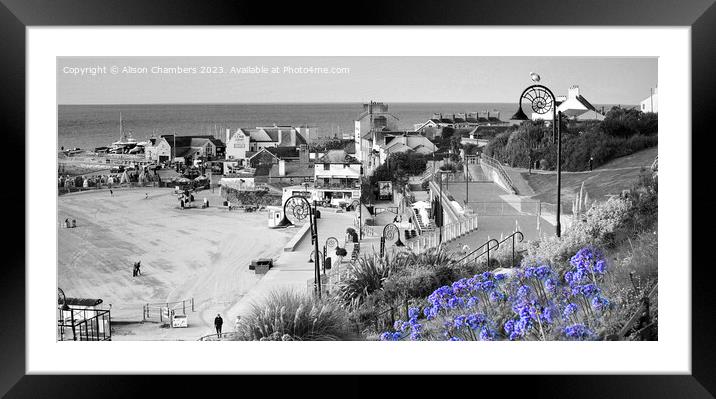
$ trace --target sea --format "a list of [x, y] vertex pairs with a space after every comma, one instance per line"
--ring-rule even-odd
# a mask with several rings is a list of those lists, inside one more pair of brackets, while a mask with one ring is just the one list
[[[253, 128], [258, 126], [287, 125], [298, 126], [307, 124], [310, 128], [310, 140], [347, 134], [351, 136], [354, 129], [354, 121], [363, 110], [362, 103], [315, 103], [265, 104], [162, 104], [140, 105], [58, 105], [58, 147], [90, 149], [109, 145], [120, 138], [120, 114], [121, 112], [123, 132], [130, 132], [137, 141], [142, 141], [150, 137], [176, 133], [178, 135], [212, 135], [224, 140], [226, 129]], [[502, 103], [389, 103], [389, 112], [397, 117], [398, 128], [402, 130], [413, 130], [415, 124], [425, 122], [435, 113], [447, 114], [489, 111], [506, 121], [516, 110], [516, 104]]]

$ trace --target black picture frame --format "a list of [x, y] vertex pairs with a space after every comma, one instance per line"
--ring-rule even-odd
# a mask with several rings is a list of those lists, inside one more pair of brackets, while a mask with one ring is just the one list
[[[707, 136], [713, 112], [710, 107], [715, 104], [716, 71], [716, 7], [713, 0], [683, 2], [678, 0], [584, 1], [544, 0], [480, 1], [384, 1], [373, 3], [351, 3], [346, 7], [338, 7], [339, 2], [284, 2], [140, 0], [0, 0], [0, 53], [3, 57], [0, 72], [2, 111], [0, 122], [10, 154], [9, 165], [26, 165], [30, 149], [25, 148], [25, 109], [26, 27], [36, 26], [163, 25], [252, 25], [260, 22], [294, 25], [346, 24], [409, 25], [498, 25], [691, 26], [692, 136], [693, 157], [692, 170], [708, 170], [706, 148], [693, 145], [693, 138]], [[712, 264], [692, 261], [693, 251], [689, 249], [691, 253], [683, 253], [684, 262], [692, 262], [692, 374], [686, 375], [615, 376], [504, 376], [470, 377], [452, 385], [466, 384], [465, 389], [488, 380], [496, 386], [502, 386], [508, 396], [524, 393], [534, 396], [555, 397], [604, 398], [665, 397], [672, 398], [713, 397], [716, 393], [716, 330], [714, 326], [715, 302], [711, 289]], [[12, 231], [7, 237], [6, 260], [0, 280], [0, 295], [4, 310], [0, 319], [0, 393], [12, 397], [116, 397], [148, 393], [147, 386], [164, 388], [177, 380], [167, 381], [167, 377], [93, 376], [25, 376], [25, 219], [12, 221]], [[422, 384], [405, 384], [393, 379], [390, 384], [360, 383], [357, 377], [335, 377], [329, 383], [343, 385], [343, 396], [392, 395], [391, 390], [403, 392], [411, 386], [423, 390]], [[25, 215], [33, 210], [25, 207], [25, 195], [23, 189], [12, 201], [11, 217], [20, 218], [16, 203], [22, 204]], [[205, 394], [232, 383], [223, 379], [201, 384]], [[694, 234], [692, 247], [704, 248], [708, 234]], [[309, 384], [296, 380], [283, 388], [294, 391]], [[257, 387], [273, 384], [265, 378], [256, 380]], [[48, 95], [54, 95], [53, 89], [48, 88]]]

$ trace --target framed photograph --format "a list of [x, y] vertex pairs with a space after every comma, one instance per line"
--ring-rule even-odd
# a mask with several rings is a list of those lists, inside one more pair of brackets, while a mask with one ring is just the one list
[[[328, 26], [307, 6], [289, 5], [268, 25], [255, 25], [250, 15], [275, 15], [270, 5], [244, 3], [20, 1], [2, 0], [4, 125], [12, 148], [24, 149], [16, 162], [25, 172], [24, 190], [9, 188], [11, 208], [18, 191], [25, 209], [23, 244], [13, 244], [1, 291], [6, 306], [0, 338], [3, 357], [0, 391], [11, 397], [99, 396], [111, 385], [120, 396], [147, 392], [118, 374], [389, 374], [541, 375], [513, 391], [552, 397], [713, 397], [716, 391], [709, 267], [693, 260], [692, 229], [692, 169], [692, 160], [709, 159], [692, 152], [692, 132], [705, 131], [712, 99], [716, 7], [710, 2], [643, 1], [570, 4], [554, 1], [483, 5], [470, 2], [381, 4], [369, 26], [355, 14]], [[340, 379], [362, 394], [376, 393], [358, 380]]]

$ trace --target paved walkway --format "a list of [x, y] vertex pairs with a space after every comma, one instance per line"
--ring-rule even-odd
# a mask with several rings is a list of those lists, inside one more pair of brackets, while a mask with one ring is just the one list
[[[492, 238], [499, 239], [507, 236], [517, 229], [523, 232], [526, 240], [534, 240], [545, 234], [552, 234], [554, 227], [538, 216], [538, 203], [523, 196], [511, 195], [496, 184], [491, 182], [469, 182], [468, 187], [468, 207], [478, 215], [478, 229], [473, 232], [450, 243], [448, 248], [454, 250], [466, 244], [473, 249]], [[466, 197], [465, 182], [451, 182], [447, 188], [454, 198], [462, 203]], [[469, 165], [470, 173], [482, 173], [481, 167], [477, 165]]]
[[[260, 280], [245, 296], [226, 312], [230, 320], [234, 319], [236, 315], [246, 316], [250, 311], [253, 303], [259, 301], [273, 291], [282, 288], [294, 289], [299, 292], [308, 292], [308, 282], [314, 280], [314, 263], [308, 261], [314, 248], [311, 244], [310, 234], [305, 235], [293, 252], [285, 252], [281, 254], [271, 270], [263, 276]], [[345, 229], [353, 226], [354, 212], [337, 213], [319, 208], [322, 217], [318, 219], [319, 250], [323, 252], [323, 247], [327, 238], [332, 237], [337, 238], [341, 247], [345, 246]], [[350, 259], [352, 249], [350, 244], [347, 249], [348, 255], [344, 258], [346, 262]], [[335, 256], [329, 253], [330, 257], [335, 261]]]

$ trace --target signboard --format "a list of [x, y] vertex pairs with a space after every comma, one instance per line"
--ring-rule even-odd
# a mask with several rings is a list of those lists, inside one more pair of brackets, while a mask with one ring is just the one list
[[175, 328], [187, 328], [188, 326], [188, 317], [185, 315], [174, 315], [172, 319], [172, 327]]
[[379, 190], [379, 198], [382, 199], [392, 199], [393, 192], [392, 183], [391, 181], [380, 181], [378, 182]]

